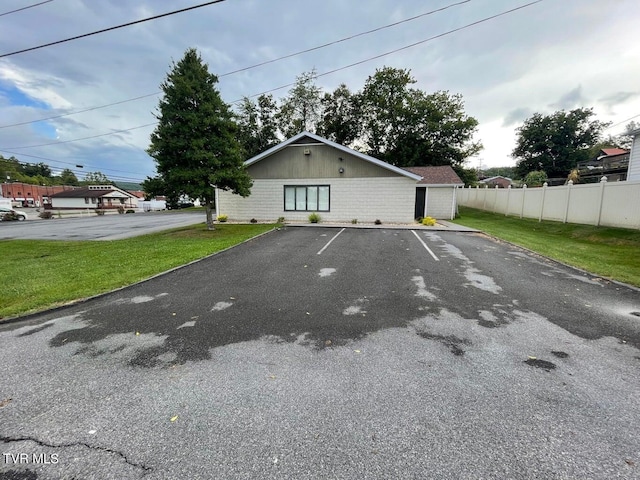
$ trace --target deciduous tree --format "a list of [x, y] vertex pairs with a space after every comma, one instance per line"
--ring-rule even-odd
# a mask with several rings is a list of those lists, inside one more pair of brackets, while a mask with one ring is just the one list
[[459, 95], [452, 95], [445, 91], [440, 91], [429, 94], [421, 90], [410, 87], [416, 82], [408, 70], [385, 67], [367, 79], [362, 94], [361, 101], [363, 116], [364, 141], [368, 154], [399, 166], [448, 165], [461, 167], [467, 158], [477, 153], [482, 147], [480, 143], [472, 140], [478, 124], [477, 120], [465, 113], [463, 98]]
[[285, 138], [289, 138], [303, 131], [307, 131], [314, 133], [321, 116], [321, 88], [315, 85], [316, 69], [306, 72], [296, 78], [295, 84], [289, 92], [288, 96], [283, 99], [277, 117], [280, 130], [282, 134]]
[[94, 172], [89, 172], [85, 175], [84, 180], [82, 183], [86, 185], [91, 184], [96, 184], [100, 185], [105, 184], [111, 184], [113, 183], [106, 175], [99, 171]]
[[588, 160], [590, 153], [590, 148], [597, 144], [604, 129], [609, 124], [591, 119], [594, 115], [592, 109], [582, 108], [569, 111], [562, 110], [549, 115], [544, 115], [537, 113], [525, 121], [523, 125], [517, 129], [517, 141], [516, 146], [511, 155], [517, 159], [517, 174], [522, 177], [526, 176], [528, 172], [542, 170], [551, 178], [564, 177], [576, 166], [578, 162]]
[[262, 95], [258, 97], [256, 101], [246, 97], [242, 100], [238, 110], [239, 140], [243, 148], [246, 157], [250, 158], [278, 144], [279, 142], [277, 134], [278, 129], [276, 121], [277, 105], [272, 95]]
[[60, 177], [60, 182], [64, 185], [76, 186], [80, 184], [79, 183], [78, 179], [74, 173], [70, 170], [70, 169], [66, 168], [61, 172]]
[[362, 128], [360, 117], [361, 113], [360, 108], [360, 95], [352, 93], [345, 84], [341, 84], [331, 93], [325, 93], [321, 100], [322, 112], [322, 117], [317, 129], [319, 135], [342, 145], [349, 146], [362, 134]]

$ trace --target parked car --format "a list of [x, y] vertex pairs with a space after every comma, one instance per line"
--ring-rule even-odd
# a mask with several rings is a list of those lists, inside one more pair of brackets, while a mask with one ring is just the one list
[[6, 207], [2, 206], [1, 208], [0, 206], [0, 220], [4, 220], [6, 215], [14, 214], [18, 221], [23, 221], [27, 219], [27, 214], [24, 212], [8, 207]]
[[165, 207], [169, 210], [176, 209], [180, 209], [192, 207], [194, 206], [194, 203], [186, 201], [181, 201], [177, 202], [167, 202]]

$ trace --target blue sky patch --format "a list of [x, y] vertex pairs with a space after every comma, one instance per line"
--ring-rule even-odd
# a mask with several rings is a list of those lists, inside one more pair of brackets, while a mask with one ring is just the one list
[[40, 136], [52, 139], [57, 139], [57, 132], [55, 127], [47, 122], [42, 121], [40, 122], [31, 123], [31, 127], [34, 132]]
[[1, 96], [7, 99], [9, 104], [15, 106], [24, 106], [36, 108], [49, 110], [50, 106], [43, 102], [32, 98], [14, 86], [0, 83], [0, 96]]

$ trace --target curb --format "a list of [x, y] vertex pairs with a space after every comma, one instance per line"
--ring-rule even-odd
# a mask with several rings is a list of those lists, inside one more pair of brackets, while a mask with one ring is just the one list
[[602, 278], [611, 283], [636, 291], [640, 293], [640, 287], [639, 287], [616, 280], [600, 275], [594, 273], [549, 257], [525, 247], [512, 242], [478, 230], [478, 232], [494, 240], [495, 241], [504, 243], [525, 251], [531, 254], [545, 259], [549, 261], [592, 277]]
[[89, 301], [103, 297], [131, 287], [145, 283], [149, 281], [205, 260], [220, 254], [263, 236], [282, 229], [281, 227], [274, 227], [274, 228], [231, 246], [203, 257], [159, 273], [139, 281], [108, 291], [100, 293], [95, 295], [74, 300], [68, 302], [57, 306], [29, 313], [22, 316], [10, 317], [4, 319], [0, 319], [0, 328], [6, 325], [12, 324], [29, 320], [44, 313], [55, 312], [73, 306], [80, 305]]
[[324, 223], [287, 223], [282, 226], [287, 227], [292, 227], [297, 228], [301, 227], [312, 228], [335, 228], [358, 229], [376, 229], [399, 230], [415, 230], [449, 232], [456, 232], [481, 233], [481, 231], [469, 227], [461, 226], [449, 222], [439, 221], [436, 226], [426, 226], [418, 224], [413, 225], [397, 224], [383, 224], [379, 225], [371, 224], [346, 224]]

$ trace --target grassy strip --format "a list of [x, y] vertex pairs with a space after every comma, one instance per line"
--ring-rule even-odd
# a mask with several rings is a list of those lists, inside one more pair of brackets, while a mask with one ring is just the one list
[[14, 316], [44, 309], [125, 286], [224, 249], [272, 229], [274, 225], [257, 224], [253, 225], [241, 225], [233, 224], [217, 225], [215, 231], [208, 231], [205, 225], [201, 224], [123, 240], [109, 241], [66, 241], [10, 240], [0, 241], [0, 267], [5, 279], [0, 296], [0, 318]]
[[476, 228], [489, 234], [527, 248], [548, 257], [579, 268], [600, 276], [634, 285], [640, 287], [640, 230], [636, 230], [575, 224], [566, 224], [548, 221], [539, 222], [534, 219], [508, 217], [466, 207], [460, 207], [460, 216], [455, 222], [469, 227]]

